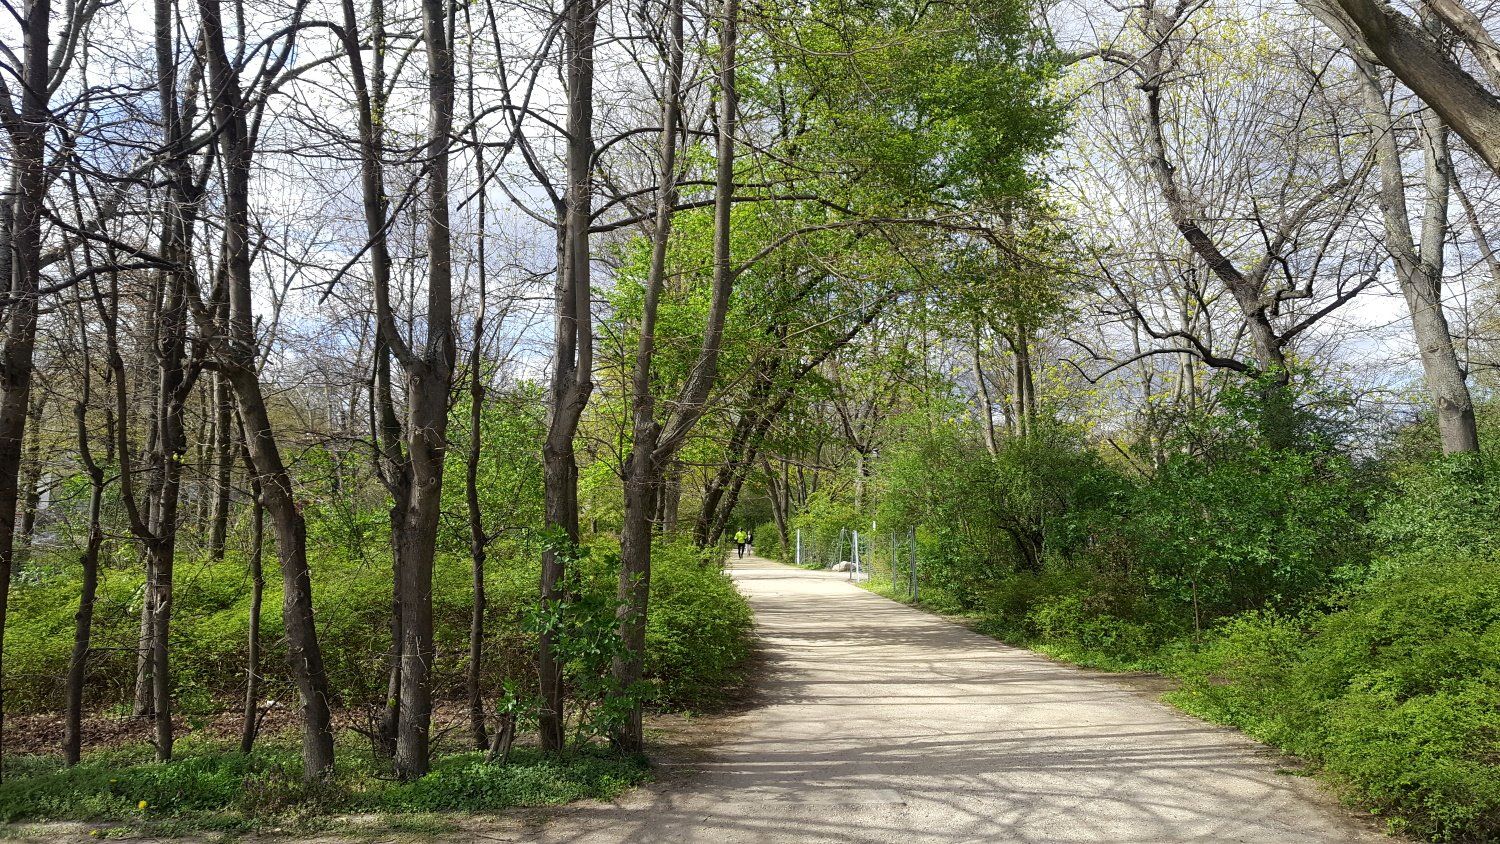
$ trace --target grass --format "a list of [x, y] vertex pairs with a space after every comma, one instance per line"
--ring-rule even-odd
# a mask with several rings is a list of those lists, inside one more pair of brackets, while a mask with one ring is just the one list
[[584, 798], [610, 798], [650, 778], [644, 757], [615, 755], [591, 748], [560, 759], [526, 747], [516, 747], [507, 766], [486, 765], [480, 752], [453, 753], [436, 758], [430, 774], [412, 782], [399, 782], [367, 751], [353, 751], [351, 737], [331, 782], [305, 785], [297, 745], [282, 739], [268, 741], [248, 757], [216, 742], [183, 740], [177, 759], [169, 763], [152, 762], [150, 747], [140, 745], [92, 753], [70, 769], [54, 756], [15, 756], [7, 761], [7, 777], [0, 785], [0, 822], [75, 821], [121, 826], [156, 835], [201, 831], [243, 833], [266, 829], [309, 831], [341, 824], [338, 817], [357, 813], [378, 816], [382, 828], [397, 831], [428, 831], [446, 826], [449, 813], [490, 813], [512, 808], [562, 804]]

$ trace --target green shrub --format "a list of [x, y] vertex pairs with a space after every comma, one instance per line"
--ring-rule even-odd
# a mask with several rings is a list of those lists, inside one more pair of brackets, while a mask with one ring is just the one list
[[1379, 500], [1367, 529], [1372, 538], [1390, 552], [1387, 557], [1398, 560], [1416, 556], [1452, 558], [1458, 555], [1490, 553], [1500, 548], [1500, 531], [1495, 528], [1500, 511], [1500, 463], [1488, 456], [1455, 455], [1411, 463], [1397, 463], [1390, 472], [1390, 489]]
[[790, 537], [788, 543], [783, 543], [775, 520], [764, 522], [754, 529], [754, 550], [757, 555], [769, 559], [789, 564], [795, 563], [795, 537]]
[[650, 611], [647, 628], [647, 675], [657, 686], [657, 702], [673, 708], [694, 708], [711, 704], [721, 699], [727, 687], [734, 685], [748, 651], [753, 620], [749, 605], [721, 569], [722, 562], [714, 552], [706, 557], [690, 544], [661, 542], [654, 548]]
[[[691, 546], [663, 545], [657, 554], [648, 637], [648, 665], [664, 706], [702, 706], [728, 682], [746, 650], [750, 619], [748, 605], [719, 570], [718, 558], [706, 562]], [[185, 559], [179, 564], [172, 631], [172, 671], [179, 711], [190, 716], [216, 711], [242, 693], [251, 599], [244, 561], [233, 555], [220, 563]], [[312, 567], [315, 608], [331, 689], [341, 705], [356, 708], [384, 699], [391, 584], [388, 560], [364, 562], [321, 550]], [[6, 673], [7, 706], [14, 712], [61, 710], [78, 590], [76, 570], [59, 569], [14, 588], [7, 626]], [[523, 688], [534, 688], [534, 630], [527, 622], [535, 605], [540, 553], [530, 542], [495, 543], [486, 568], [487, 609], [484, 677], [494, 695], [506, 679]], [[89, 685], [91, 705], [113, 705], [129, 700], [133, 684], [140, 600], [140, 572], [124, 567], [104, 570], [100, 584]], [[439, 554], [434, 571], [434, 615], [437, 656], [433, 674], [434, 692], [442, 698], [463, 696], [472, 595], [470, 563], [466, 555]], [[267, 696], [281, 698], [292, 693], [286, 677], [278, 576], [271, 558], [261, 618], [262, 672], [268, 677]], [[594, 565], [600, 614], [613, 619], [616, 572], [602, 556]]]
[[1392, 569], [1360, 586], [1333, 612], [1295, 617], [1270, 614], [1243, 615], [1220, 627], [1202, 650], [1182, 658], [1176, 669], [1187, 683], [1175, 700], [1194, 713], [1243, 728], [1248, 732], [1318, 763], [1349, 786], [1353, 795], [1392, 817], [1392, 826], [1440, 840], [1491, 840], [1500, 833], [1500, 566], [1494, 558], [1414, 562]]
[[1204, 459], [1180, 455], [1142, 485], [1132, 497], [1121, 529], [1133, 552], [1134, 562], [1153, 590], [1174, 603], [1183, 617], [1202, 627], [1224, 615], [1272, 606], [1288, 607], [1326, 588], [1335, 572], [1362, 559], [1358, 502], [1348, 461], [1332, 455], [1251, 448]]
[[1006, 578], [985, 593], [980, 611], [982, 630], [1010, 642], [1034, 647], [1074, 662], [1109, 668], [1138, 668], [1154, 666], [1159, 651], [1191, 628], [1171, 619], [1171, 609], [1145, 590], [1140, 582], [1088, 566], [1050, 560], [1040, 573], [1019, 572]]
[[1049, 557], [1064, 556], [1094, 541], [1094, 525], [1110, 521], [1105, 515], [1127, 481], [1086, 448], [1077, 432], [1059, 425], [1041, 425], [1033, 435], [1007, 438], [993, 456], [975, 441], [968, 423], [952, 421], [937, 426], [911, 425], [904, 438], [888, 450], [880, 463], [878, 524], [919, 527], [922, 589], [939, 605], [950, 604], [963, 611], [978, 610], [981, 596], [999, 587], [1014, 573], [1040, 573]]
[[429, 774], [411, 783], [397, 784], [371, 793], [364, 802], [371, 808], [394, 812], [493, 811], [510, 807], [558, 804], [588, 797], [608, 799], [647, 779], [647, 765], [642, 757], [585, 752], [565, 760], [522, 748], [515, 751], [506, 767], [485, 763], [480, 753], [457, 754], [440, 760]]

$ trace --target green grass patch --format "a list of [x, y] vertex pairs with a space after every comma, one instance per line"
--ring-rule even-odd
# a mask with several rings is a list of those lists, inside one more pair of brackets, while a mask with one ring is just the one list
[[651, 777], [645, 758], [589, 749], [559, 759], [531, 748], [516, 748], [506, 766], [486, 764], [480, 752], [459, 753], [437, 757], [429, 774], [412, 782], [396, 782], [386, 766], [368, 754], [345, 750], [331, 782], [305, 785], [296, 746], [270, 742], [248, 756], [210, 744], [184, 742], [183, 752], [171, 763], [152, 762], [148, 746], [91, 753], [77, 767], [64, 767], [56, 757], [14, 757], [8, 760], [7, 778], [0, 785], [0, 822], [73, 821], [134, 826], [158, 834], [196, 830], [247, 832], [268, 828], [316, 830], [341, 814], [382, 815], [382, 828], [442, 826], [448, 813], [490, 813], [517, 807], [555, 805], [586, 798], [611, 798]]

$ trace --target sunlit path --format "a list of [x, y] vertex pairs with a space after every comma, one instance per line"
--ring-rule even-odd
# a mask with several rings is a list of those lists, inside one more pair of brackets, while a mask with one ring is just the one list
[[635, 791], [616, 804], [575, 806], [543, 828], [538, 840], [549, 842], [1066, 842], [1344, 842], [1388, 840], [1353, 820], [1311, 781], [1280, 772], [1274, 755], [1242, 736], [1187, 717], [1108, 678], [1059, 665], [859, 589], [838, 574], [804, 571], [749, 557], [734, 565], [734, 576], [756, 610], [760, 641], [767, 657], [759, 706], [741, 717], [734, 733], [694, 774]]

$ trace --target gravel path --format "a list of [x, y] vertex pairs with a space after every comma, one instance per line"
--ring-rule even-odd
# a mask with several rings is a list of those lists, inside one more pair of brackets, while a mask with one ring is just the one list
[[766, 661], [755, 708], [732, 720], [726, 740], [701, 759], [611, 804], [586, 804], [567, 809], [537, 829], [475, 834], [478, 841], [539, 841], [554, 844], [794, 842], [899, 842], [905, 844], [976, 842], [1258, 842], [1281, 844], [1389, 841], [1306, 779], [1280, 771], [1285, 760], [1239, 734], [1192, 719], [1108, 676], [1063, 666], [862, 590], [836, 574], [801, 570], [749, 557], [734, 567], [734, 577], [753, 605]]

